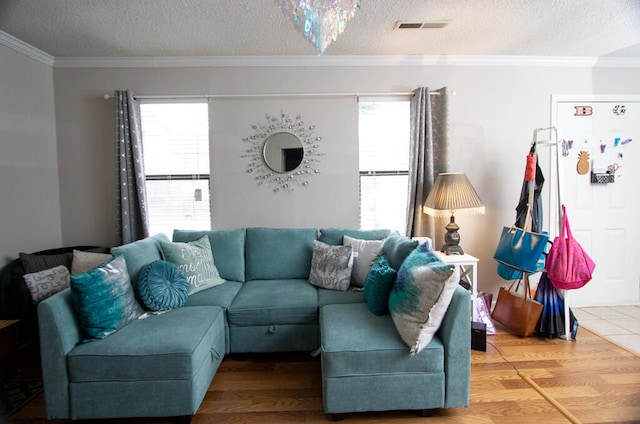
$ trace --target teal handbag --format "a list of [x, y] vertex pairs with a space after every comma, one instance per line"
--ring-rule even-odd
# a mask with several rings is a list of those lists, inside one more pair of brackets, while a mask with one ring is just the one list
[[546, 234], [536, 233], [513, 226], [503, 228], [499, 242], [493, 257], [498, 262], [516, 270], [524, 272], [537, 272], [537, 264], [548, 242], [548, 237]]
[[[524, 228], [518, 228], [515, 224], [510, 227], [504, 227], [501, 234], [494, 256], [495, 260], [504, 265], [521, 272], [532, 273], [536, 272], [538, 267], [537, 265], [540, 258], [543, 253], [548, 241], [548, 235], [543, 233], [536, 233], [531, 231], [532, 223], [531, 205], [533, 205], [534, 191], [533, 180], [530, 180], [528, 203], [524, 225]], [[508, 274], [504, 269], [504, 274]]]

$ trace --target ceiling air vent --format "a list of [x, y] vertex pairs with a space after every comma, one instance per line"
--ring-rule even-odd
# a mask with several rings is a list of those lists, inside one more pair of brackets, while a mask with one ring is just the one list
[[430, 22], [415, 22], [397, 21], [394, 29], [440, 29], [446, 27], [448, 24], [448, 22], [440, 21], [434, 22], [436, 21]]

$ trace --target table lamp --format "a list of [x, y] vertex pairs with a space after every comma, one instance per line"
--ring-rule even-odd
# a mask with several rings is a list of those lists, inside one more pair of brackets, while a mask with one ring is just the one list
[[444, 237], [445, 243], [441, 250], [444, 253], [448, 255], [463, 255], [464, 251], [459, 245], [460, 237], [458, 233], [459, 227], [455, 222], [455, 214], [472, 215], [483, 215], [485, 212], [485, 208], [480, 198], [464, 173], [440, 173], [438, 176], [432, 189], [429, 193], [423, 207], [423, 212], [434, 217], [443, 217], [450, 216], [450, 222], [445, 228], [447, 231]]

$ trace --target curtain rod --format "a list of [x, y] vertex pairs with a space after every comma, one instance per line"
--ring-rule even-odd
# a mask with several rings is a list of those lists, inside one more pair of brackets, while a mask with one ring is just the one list
[[[379, 97], [388, 96], [407, 97], [413, 95], [413, 92], [398, 92], [360, 93], [356, 92], [354, 93], [274, 93], [270, 94], [266, 93], [260, 94], [214, 94], [192, 95], [138, 95], [134, 96], [136, 100], [155, 99], [206, 99], [229, 98], [258, 98], [281, 97], [353, 97], [357, 98], [362, 97]], [[104, 94], [105, 101], [113, 97], [109, 94]], [[448, 93], [452, 96], [457, 95], [453, 89]], [[440, 95], [440, 92], [431, 92], [430, 95]]]

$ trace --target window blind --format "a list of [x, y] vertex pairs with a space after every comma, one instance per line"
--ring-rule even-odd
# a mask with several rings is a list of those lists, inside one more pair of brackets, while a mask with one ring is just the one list
[[209, 143], [208, 103], [141, 103], [141, 110], [143, 149], [150, 227], [150, 233], [155, 234], [161, 232], [171, 236], [173, 229], [189, 229], [206, 230], [211, 228], [210, 198]]

